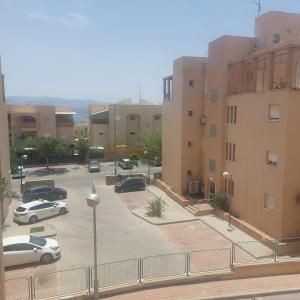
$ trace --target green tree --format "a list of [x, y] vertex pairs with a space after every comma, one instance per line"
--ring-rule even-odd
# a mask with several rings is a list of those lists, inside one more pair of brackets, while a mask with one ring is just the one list
[[13, 174], [16, 173], [21, 162], [21, 156], [22, 156], [24, 152], [24, 148], [22, 145], [18, 145], [14, 144], [10, 146], [10, 163], [11, 171]]
[[143, 150], [147, 151], [147, 158], [151, 160], [161, 160], [162, 154], [162, 137], [161, 132], [155, 131], [150, 134], [145, 136], [141, 136], [139, 143]]
[[1, 216], [0, 214], [1, 222], [1, 226], [3, 226], [4, 222], [4, 204], [5, 198], [7, 195], [7, 189], [8, 183], [5, 178], [1, 177], [0, 178], [0, 204]]
[[129, 157], [130, 160], [133, 166], [138, 166], [138, 162], [140, 161], [140, 156], [136, 153], [132, 153]]
[[31, 147], [35, 149], [37, 157], [43, 158], [46, 160], [46, 164], [47, 170], [49, 167], [49, 160], [58, 157], [66, 155], [68, 151], [68, 149], [66, 145], [54, 138], [50, 137], [45, 137], [41, 136], [39, 137], [35, 137], [28, 139], [25, 140], [25, 147]]
[[85, 138], [81, 138], [76, 142], [75, 147], [76, 151], [77, 150], [79, 155], [83, 161], [86, 161], [89, 150], [89, 140]]
[[223, 193], [219, 192], [216, 192], [214, 196], [212, 200], [211, 199], [211, 204], [214, 208], [218, 208], [222, 209], [222, 210], [227, 212], [229, 207], [228, 204], [228, 202], [227, 195]]

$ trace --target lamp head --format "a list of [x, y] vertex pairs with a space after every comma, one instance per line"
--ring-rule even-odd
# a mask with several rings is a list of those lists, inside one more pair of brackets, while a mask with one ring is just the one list
[[100, 202], [99, 199], [98, 195], [94, 193], [91, 194], [90, 193], [87, 199], [87, 202], [88, 206], [93, 207], [93, 208], [97, 206], [99, 203]]
[[224, 178], [229, 179], [230, 179], [230, 178], [232, 175], [230, 172], [224, 171], [222, 174]]
[[22, 157], [25, 161], [28, 157], [28, 155], [23, 155]]

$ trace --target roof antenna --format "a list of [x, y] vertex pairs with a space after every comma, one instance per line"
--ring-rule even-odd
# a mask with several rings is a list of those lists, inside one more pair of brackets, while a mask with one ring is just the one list
[[261, 0], [256, 1], [258, 2], [254, 1], [252, 1], [250, 2], [257, 6], [258, 12], [258, 16], [260, 16], [261, 10]]

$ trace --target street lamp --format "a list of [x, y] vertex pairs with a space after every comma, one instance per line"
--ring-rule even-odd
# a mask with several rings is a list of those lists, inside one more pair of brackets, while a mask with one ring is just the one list
[[114, 109], [114, 172], [115, 176], [117, 173], [117, 169], [116, 154], [116, 137], [117, 133], [116, 124], [116, 104], [113, 105]]
[[97, 300], [99, 299], [99, 292], [98, 288], [99, 288], [98, 282], [97, 269], [97, 240], [96, 221], [96, 206], [100, 203], [99, 198], [97, 194], [95, 185], [95, 181], [93, 179], [92, 189], [92, 193], [88, 196], [87, 200], [87, 204], [88, 206], [93, 208], [93, 220], [94, 240], [94, 299]]
[[28, 156], [26, 155], [22, 155], [21, 158], [21, 177], [20, 190], [21, 194], [23, 190], [22, 191], [23, 177], [23, 170], [24, 160], [27, 160]]
[[224, 178], [228, 180], [227, 197], [228, 195], [228, 225], [231, 229], [231, 206], [232, 184], [232, 174], [230, 172], [224, 171], [222, 175], [223, 175]]
[[148, 154], [150, 153], [146, 150], [145, 149], [144, 154], [147, 158], [148, 156], [148, 182], [149, 186], [151, 182], [150, 179], [150, 159]]

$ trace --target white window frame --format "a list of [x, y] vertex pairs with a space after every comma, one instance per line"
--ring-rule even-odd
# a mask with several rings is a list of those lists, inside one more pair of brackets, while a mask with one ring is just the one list
[[277, 153], [276, 153], [272, 151], [267, 151], [266, 156], [266, 163], [268, 166], [277, 167], [278, 163], [278, 157]]
[[[268, 115], [268, 119], [271, 121], [279, 121], [280, 119], [280, 105], [278, 104], [270, 104], [269, 107]], [[276, 110], [277, 107], [277, 112]]]

